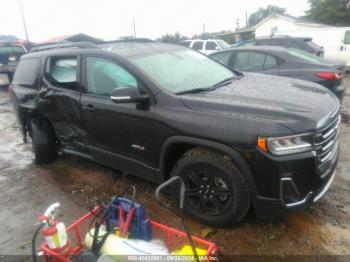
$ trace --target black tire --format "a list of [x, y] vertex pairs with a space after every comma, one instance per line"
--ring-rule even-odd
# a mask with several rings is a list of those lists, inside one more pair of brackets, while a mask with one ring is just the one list
[[186, 195], [184, 205], [185, 211], [198, 220], [206, 224], [219, 227], [236, 224], [245, 216], [249, 209], [251, 200], [247, 183], [244, 177], [234, 163], [229, 157], [211, 150], [199, 148], [196, 148], [189, 151], [176, 163], [171, 172], [171, 176], [179, 176], [184, 179], [186, 187]]
[[54, 132], [51, 126], [47, 121], [39, 119], [32, 119], [30, 123], [31, 133], [32, 146], [33, 160], [35, 164], [45, 164], [50, 162], [54, 160], [56, 156], [55, 137]]

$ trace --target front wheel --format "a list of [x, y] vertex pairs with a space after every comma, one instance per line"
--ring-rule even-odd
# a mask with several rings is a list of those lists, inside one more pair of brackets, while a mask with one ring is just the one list
[[51, 162], [56, 156], [55, 139], [54, 132], [52, 128], [48, 122], [44, 120], [32, 119], [30, 123], [31, 136], [32, 144], [32, 152], [33, 160], [35, 164], [43, 164]]
[[206, 149], [197, 148], [189, 151], [177, 162], [172, 171], [171, 176], [179, 176], [183, 178], [186, 186], [186, 195], [184, 205], [185, 210], [196, 219], [204, 223], [215, 226], [224, 226], [234, 224], [238, 222], [245, 216], [249, 209], [250, 205], [250, 195], [247, 184], [243, 176], [232, 160], [228, 157], [222, 154]]

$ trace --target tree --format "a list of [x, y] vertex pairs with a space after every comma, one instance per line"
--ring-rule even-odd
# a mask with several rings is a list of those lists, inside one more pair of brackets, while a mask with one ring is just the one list
[[248, 24], [249, 26], [253, 26], [257, 24], [269, 16], [275, 14], [280, 14], [282, 15], [286, 13], [286, 9], [273, 5], [269, 5], [265, 8], [259, 8], [258, 11], [255, 12], [250, 15], [248, 20]]
[[331, 25], [342, 26], [346, 26], [350, 25], [350, 0], [309, 0], [310, 9], [306, 13], [306, 17], [317, 21], [323, 23]]
[[188, 37], [182, 35], [178, 32], [174, 33], [176, 34], [170, 34], [166, 33], [168, 34], [162, 36], [161, 38], [161, 42], [170, 43], [178, 43], [180, 41], [188, 39]]

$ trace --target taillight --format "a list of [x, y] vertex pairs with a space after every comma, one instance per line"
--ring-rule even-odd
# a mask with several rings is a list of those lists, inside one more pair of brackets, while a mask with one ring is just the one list
[[341, 77], [338, 73], [328, 72], [320, 72], [322, 73], [317, 73], [316, 76], [323, 79], [328, 80], [337, 80], [341, 79]]

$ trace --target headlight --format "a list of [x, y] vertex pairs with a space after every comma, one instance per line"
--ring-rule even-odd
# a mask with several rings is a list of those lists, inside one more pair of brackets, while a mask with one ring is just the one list
[[302, 134], [300, 135], [289, 136], [281, 137], [276, 137], [272, 138], [260, 137], [258, 139], [257, 146], [265, 152], [269, 152], [275, 155], [284, 155], [303, 152], [309, 151], [313, 149], [313, 145], [312, 144], [313, 138], [312, 134]]

